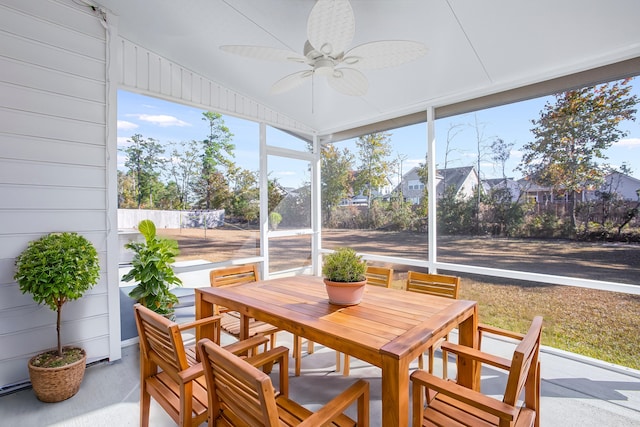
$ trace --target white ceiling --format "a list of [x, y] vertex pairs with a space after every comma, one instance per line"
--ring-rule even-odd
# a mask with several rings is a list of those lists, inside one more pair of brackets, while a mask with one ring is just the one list
[[270, 85], [286, 75], [305, 69], [305, 65], [246, 58], [221, 51], [218, 46], [232, 44], [258, 45], [301, 52], [306, 38], [307, 17], [314, 4], [314, 0], [99, 0], [100, 4], [118, 16], [118, 31], [121, 36], [185, 67], [313, 128], [323, 135], [425, 110], [427, 106], [441, 106], [542, 81], [640, 56], [640, 0], [538, 0], [534, 1], [480, 0], [351, 0], [356, 22], [353, 46], [377, 40], [413, 40], [423, 42], [429, 49], [425, 57], [396, 67], [364, 71], [369, 81], [369, 89], [366, 95], [359, 97], [343, 95], [330, 88], [319, 78], [283, 94], [270, 95]]

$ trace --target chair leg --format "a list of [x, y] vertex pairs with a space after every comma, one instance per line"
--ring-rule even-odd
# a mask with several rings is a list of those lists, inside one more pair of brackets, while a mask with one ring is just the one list
[[269, 350], [273, 350], [275, 348], [276, 340], [276, 333], [272, 333], [270, 336], [270, 339]]
[[301, 354], [302, 338], [298, 335], [294, 336], [294, 353], [295, 365], [294, 372], [295, 376], [300, 376], [301, 368]]
[[307, 340], [307, 353], [309, 354], [313, 354], [314, 352], [314, 342], [309, 340]]
[[341, 369], [341, 353], [337, 351], [336, 352], [336, 369], [335, 367], [336, 372], [339, 372]]
[[142, 354], [140, 356], [140, 427], [149, 427], [150, 401], [150, 395], [146, 388], [146, 380], [157, 368], [149, 362], [148, 363]]
[[418, 363], [419, 369], [423, 370], [424, 368], [424, 355], [422, 354], [420, 354], [418, 359]]
[[442, 353], [443, 367], [443, 373], [442, 378], [446, 380], [447, 378], [448, 380], [448, 354], [446, 350], [442, 349], [441, 348]]
[[350, 359], [349, 355], [345, 353], [344, 356], [344, 361], [343, 376], [349, 376], [350, 374]]
[[433, 346], [431, 347], [430, 347], [428, 352], [429, 352], [428, 371], [431, 374], [433, 374], [434, 361], [435, 351]]

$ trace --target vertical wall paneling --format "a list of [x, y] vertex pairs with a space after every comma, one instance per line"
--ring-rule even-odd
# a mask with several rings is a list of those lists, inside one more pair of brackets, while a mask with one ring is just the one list
[[119, 36], [118, 43], [121, 52], [119, 56], [122, 63], [122, 70], [118, 81], [122, 89], [183, 103], [221, 113], [256, 121], [266, 120], [268, 124], [304, 132], [310, 134], [314, 133], [313, 129], [288, 117], [276, 113], [259, 103], [220, 85], [193, 71], [189, 70]]
[[[117, 243], [108, 243], [117, 233], [116, 221], [110, 219], [116, 212], [115, 202], [117, 193], [111, 175], [115, 174], [115, 134], [112, 138], [111, 159], [107, 157], [108, 109], [106, 95], [107, 35], [99, 17], [87, 6], [75, 0], [52, 0], [40, 2], [17, 0], [0, 0], [0, 144], [0, 199], [8, 202], [0, 204], [0, 295], [2, 300], [0, 317], [0, 388], [28, 381], [27, 361], [33, 355], [52, 346], [51, 337], [55, 340], [55, 314], [21, 293], [13, 278], [13, 261], [30, 241], [54, 231], [75, 231], [88, 238], [98, 249], [101, 266], [100, 282], [82, 298], [69, 304], [63, 311], [62, 337], [65, 344], [81, 345], [87, 351], [89, 361], [119, 357], [119, 324], [114, 338], [113, 315], [119, 318], [119, 308], [113, 306], [114, 294], [108, 285], [117, 281]], [[137, 54], [136, 47], [122, 45], [122, 72], [117, 71], [117, 61], [109, 61], [112, 75], [124, 78]], [[127, 81], [135, 82], [139, 79], [135, 74], [126, 76]], [[110, 125], [115, 131], [115, 120]]]

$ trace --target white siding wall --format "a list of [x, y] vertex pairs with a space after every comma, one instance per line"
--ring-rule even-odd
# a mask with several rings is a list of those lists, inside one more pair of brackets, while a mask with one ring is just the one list
[[63, 306], [62, 344], [78, 344], [87, 350], [90, 361], [114, 355], [110, 339], [110, 329], [114, 329], [108, 313], [114, 297], [108, 290], [109, 264], [117, 265], [110, 242], [118, 237], [110, 225], [116, 209], [109, 204], [110, 179], [107, 141], [106, 72], [107, 33], [92, 10], [71, 0], [28, 1], [20, 0], [0, 0], [0, 387], [28, 380], [26, 362], [30, 356], [44, 349], [54, 347], [56, 342], [55, 314], [46, 307], [36, 305], [28, 295], [22, 295], [13, 279], [14, 259], [30, 241], [52, 231], [76, 231], [91, 240], [99, 252], [102, 269], [100, 282], [82, 298]]

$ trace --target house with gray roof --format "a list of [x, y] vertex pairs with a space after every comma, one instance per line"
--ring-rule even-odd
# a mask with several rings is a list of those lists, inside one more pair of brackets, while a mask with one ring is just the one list
[[[436, 192], [438, 199], [443, 196], [447, 187], [454, 186], [457, 196], [465, 198], [473, 196], [478, 184], [478, 174], [473, 166], [439, 169], [436, 173]], [[402, 180], [393, 192], [396, 194], [400, 192], [405, 200], [410, 201], [414, 204], [419, 204], [424, 196], [425, 185], [420, 179], [418, 167], [414, 167], [403, 176]]]

